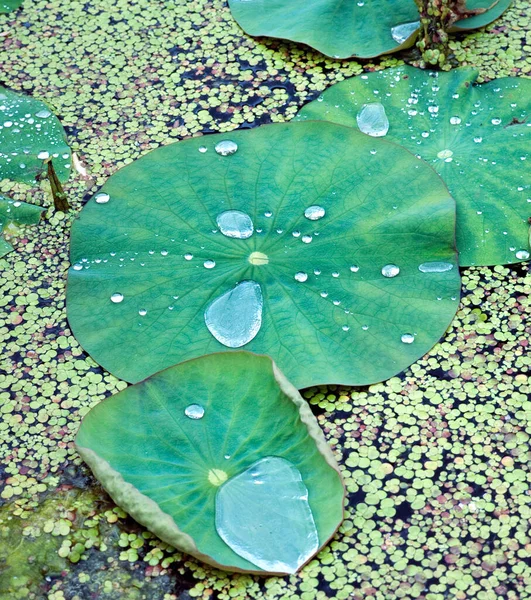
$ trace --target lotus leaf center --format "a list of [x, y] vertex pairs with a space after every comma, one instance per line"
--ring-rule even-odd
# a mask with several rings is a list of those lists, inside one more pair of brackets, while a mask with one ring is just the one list
[[256, 251], [251, 253], [248, 259], [251, 264], [257, 266], [265, 265], [269, 263], [269, 257], [265, 254], [261, 252]]
[[222, 484], [228, 479], [228, 475], [225, 471], [218, 469], [210, 469], [208, 473], [208, 479], [211, 484], [218, 487]]

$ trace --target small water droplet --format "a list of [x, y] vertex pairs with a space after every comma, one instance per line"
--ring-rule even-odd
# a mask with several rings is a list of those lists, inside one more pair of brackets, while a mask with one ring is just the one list
[[300, 231], [293, 231], [292, 233], [293, 237], [297, 238], [300, 237], [301, 234]]
[[340, 275], [340, 273], [338, 272], [333, 272], [332, 275], [334, 278], [338, 278]]
[[228, 156], [234, 154], [238, 150], [238, 146], [235, 142], [228, 140], [224, 140], [216, 143], [215, 149], [216, 153], [222, 156]]
[[[163, 250], [159, 253], [163, 256], [167, 256], [168, 255], [168, 251], [167, 250]], [[134, 258], [130, 259], [133, 260], [134, 260]]]
[[189, 261], [193, 259], [193, 255], [190, 253], [186, 253], [184, 256], [185, 260]]
[[83, 266], [80, 264], [74, 264], [72, 268], [73, 268], [73, 270], [79, 271], [83, 269]]
[[392, 278], [396, 276], [400, 273], [400, 269], [397, 265], [393, 264], [388, 264], [383, 267], [382, 266], [381, 272], [383, 276], [388, 278]]
[[530, 255], [530, 253], [526, 250], [518, 250], [515, 255], [517, 259], [521, 260], [525, 260], [529, 259]]
[[303, 235], [301, 239], [303, 243], [308, 244], [313, 240], [312, 236], [308, 235]]
[[266, 211], [265, 213], [264, 211], [264, 216], [267, 218], [271, 218], [273, 213], [270, 211]]
[[199, 152], [202, 153], [206, 153], [208, 149], [206, 146], [200, 146], [198, 149]]
[[106, 193], [99, 193], [95, 195], [94, 199], [96, 203], [101, 204], [107, 203], [110, 199], [110, 195]]
[[389, 129], [389, 121], [386, 114], [384, 106], [378, 102], [363, 105], [356, 118], [358, 127], [361, 132], [373, 137], [382, 137], [386, 135]]
[[308, 219], [314, 221], [321, 219], [325, 216], [325, 210], [323, 207], [316, 205], [312, 205], [307, 208], [304, 212], [304, 216]]
[[368, 330], [369, 326], [368, 328], [368, 325], [364, 325], [360, 328], [365, 331]]
[[353, 272], [358, 272], [359, 270], [359, 266], [355, 265], [351, 265], [350, 267], [350, 271]]
[[438, 273], [445, 272], [449, 271], [453, 269], [453, 264], [445, 262], [434, 261], [432, 262], [428, 262], [420, 264], [418, 268], [420, 272], [427, 273]]
[[47, 118], [53, 114], [49, 111], [45, 109], [43, 109], [36, 113], [36, 116], [39, 118]]
[[216, 221], [221, 233], [227, 237], [239, 239], [246, 239], [253, 235], [254, 227], [250, 215], [238, 210], [229, 210], [221, 213], [217, 216]]
[[391, 35], [394, 41], [399, 44], [403, 44], [420, 26], [420, 21], [414, 21], [395, 26], [391, 28]]
[[491, 120], [491, 122], [493, 125], [497, 125], [501, 124], [501, 119], [497, 118], [495, 118]]
[[49, 158], [50, 156], [48, 152], [46, 151], [42, 151], [38, 153], [37, 158], [41, 160], [45, 160]]
[[304, 282], [307, 281], [308, 277], [307, 273], [301, 272], [297, 272], [294, 277], [296, 281], [300, 282]]
[[141, 316], [145, 316], [147, 314], [147, 310], [145, 309], [140, 309], [138, 312], [139, 315]]
[[455, 125], [457, 125], [461, 123], [461, 118], [457, 117], [458, 116], [454, 116], [450, 118], [450, 124]]
[[477, 143], [481, 143], [483, 139], [481, 136], [476, 136], [478, 137], [474, 137], [474, 142]]
[[110, 298], [113, 303], [118, 303], [122, 302], [124, 298], [123, 294], [119, 293], [113, 293]]
[[346, 332], [347, 331], [349, 331], [350, 327], [346, 325], [344, 325], [343, 327], [342, 325], [342, 330]]
[[328, 292], [324, 291], [320, 293], [320, 296], [324, 298], [328, 297]]
[[213, 260], [206, 260], [203, 264], [206, 269], [211, 269], [215, 267], [216, 266], [216, 262]]
[[401, 336], [401, 340], [403, 343], [410, 344], [414, 342], [414, 335], [410, 334], [411, 333], [406, 333]]
[[194, 420], [198, 420], [204, 417], [205, 411], [201, 405], [197, 404], [191, 404], [186, 407], [184, 412], [187, 417]]

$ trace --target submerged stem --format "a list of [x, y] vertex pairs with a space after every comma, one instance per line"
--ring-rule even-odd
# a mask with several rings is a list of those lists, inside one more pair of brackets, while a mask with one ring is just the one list
[[50, 158], [47, 162], [47, 177], [50, 183], [54, 206], [57, 211], [66, 212], [71, 208], [61, 183], [58, 178]]

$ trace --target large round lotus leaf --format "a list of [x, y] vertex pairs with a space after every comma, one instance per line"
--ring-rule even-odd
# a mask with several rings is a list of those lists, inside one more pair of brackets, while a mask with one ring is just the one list
[[296, 119], [324, 119], [358, 128], [362, 122], [364, 106], [378, 104], [388, 120], [387, 140], [399, 143], [431, 164], [446, 182], [457, 204], [457, 244], [460, 264], [464, 266], [506, 264], [529, 259], [529, 218], [531, 214], [531, 189], [529, 177], [529, 166], [531, 150], [531, 81], [523, 78], [506, 78], [476, 85], [477, 71], [470, 69], [459, 69], [446, 73], [432, 73], [405, 66], [350, 79], [331, 87], [318, 100], [304, 107]]
[[18, 8], [22, 5], [23, 0], [0, 0], [0, 14], [3, 13], [7, 13]]
[[127, 389], [98, 405], [84, 419], [76, 439], [79, 452], [117, 504], [165, 541], [210, 564], [229, 570], [284, 573], [294, 572], [310, 559], [332, 536], [342, 521], [344, 489], [335, 460], [308, 405], [268, 358], [244, 352], [212, 355], [177, 365]]
[[[419, 14], [414, 0], [229, 0], [231, 11], [238, 24], [250, 35], [274, 37], [304, 43], [329, 56], [340, 58], [356, 57], [369, 58], [413, 46], [419, 27]], [[488, 24], [502, 14], [510, 4], [512, 0], [501, 0], [484, 13], [456, 24], [455, 29], [469, 29]], [[491, 0], [472, 0], [467, 3], [467, 9], [486, 8], [492, 5]]]
[[[45, 208], [10, 199], [0, 194], [0, 232], [9, 233], [12, 226], [20, 225], [35, 224], [39, 222]], [[13, 250], [12, 246], [0, 235], [0, 258], [4, 256]]]
[[0, 86], [0, 179], [9, 179], [26, 183], [33, 183], [36, 176], [45, 170], [45, 160], [51, 157], [54, 168], [59, 179], [64, 182], [68, 179], [70, 171], [71, 154], [62, 125], [47, 106], [42, 102], [28, 96], [16, 93]]
[[[116, 375], [132, 383], [185, 359], [239, 347], [270, 355], [298, 388], [324, 383], [366, 384], [386, 379], [408, 366], [432, 347], [445, 330], [455, 313], [460, 283], [454, 250], [455, 204], [441, 180], [430, 167], [399, 146], [369, 138], [350, 128], [324, 122], [267, 125], [256, 129], [193, 139], [159, 148], [115, 174], [86, 206], [73, 226], [67, 297], [68, 317], [75, 336], [94, 359]], [[443, 272], [420, 272], [420, 264], [444, 262]], [[415, 338], [404, 343], [401, 336], [410, 334]]]

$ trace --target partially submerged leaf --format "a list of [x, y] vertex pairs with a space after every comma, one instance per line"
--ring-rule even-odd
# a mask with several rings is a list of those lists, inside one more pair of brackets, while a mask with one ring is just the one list
[[[25, 225], [38, 223], [43, 213], [46, 209], [42, 207], [10, 199], [4, 196], [0, 195], [0, 231], [5, 233], [6, 229], [13, 224], [16, 225]], [[0, 258], [13, 250], [12, 246], [2, 237], [0, 237]]]
[[529, 218], [531, 214], [531, 187], [529, 179], [529, 162], [531, 158], [531, 80], [523, 78], [506, 78], [479, 85], [475, 84], [478, 73], [472, 69], [457, 69], [447, 73], [432, 73], [406, 66], [348, 79], [330, 88], [319, 99], [302, 108], [296, 120], [321, 119], [359, 128], [359, 114], [368, 103], [379, 102], [390, 123], [386, 139], [400, 144], [432, 165], [446, 182], [457, 203], [457, 241], [460, 265], [490, 265], [512, 263], [529, 259]]
[[166, 542], [208, 563], [228, 570], [257, 572], [262, 574], [294, 572], [310, 559], [332, 536], [342, 521], [344, 490], [336, 463], [313, 414], [298, 392], [282, 375], [268, 357], [238, 352], [229, 354], [216, 354], [177, 365], [127, 389], [98, 405], [84, 419], [76, 439], [77, 448], [116, 503]]
[[[299, 388], [325, 383], [366, 384], [392, 377], [430, 349], [446, 329], [457, 308], [460, 284], [454, 245], [455, 203], [434, 171], [404, 149], [328, 122], [267, 125], [256, 129], [192, 139], [158, 149], [119, 171], [84, 208], [73, 226], [67, 297], [68, 317], [75, 336], [94, 359], [120, 378], [134, 382], [182, 360], [239, 347], [270, 355]], [[227, 226], [226, 211], [245, 212], [253, 226], [241, 219], [239, 233]], [[436, 261], [450, 266], [445, 272], [423, 273], [418, 266]], [[229, 156], [216, 153], [221, 142], [231, 142], [239, 149]], [[414, 334], [414, 343], [403, 343], [403, 334]]]
[[23, 1], [24, 0], [0, 0], [0, 14], [10, 12], [18, 8], [22, 5]]
[[70, 171], [71, 154], [62, 125], [49, 108], [42, 102], [28, 96], [14, 92], [0, 86], [0, 179], [9, 179], [26, 183], [33, 183], [37, 176], [46, 171], [45, 161], [51, 158], [57, 175], [60, 181], [64, 182], [68, 179]]
[[[228, 0], [234, 18], [247, 33], [254, 36], [266, 36], [285, 39], [306, 44], [329, 56], [337, 58], [347, 58], [351, 57], [370, 58], [412, 46], [415, 41], [419, 26], [419, 16], [414, 0], [316, 0]], [[500, 0], [484, 13], [455, 24], [455, 29], [469, 29], [485, 25], [499, 17], [510, 6], [511, 0]], [[492, 5], [492, 0], [472, 0], [467, 3], [467, 9], [486, 8]]]

